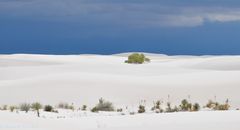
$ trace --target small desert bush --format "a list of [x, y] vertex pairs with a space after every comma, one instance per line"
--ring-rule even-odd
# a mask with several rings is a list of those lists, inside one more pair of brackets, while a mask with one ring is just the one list
[[117, 111], [118, 112], [122, 112], [124, 110], [122, 108], [118, 108]]
[[71, 105], [67, 108], [73, 111], [75, 110], [75, 107], [72, 105]]
[[37, 116], [40, 117], [40, 112], [39, 111], [42, 107], [42, 105], [38, 102], [36, 102], [32, 104], [31, 107], [33, 110], [37, 111]]
[[94, 106], [91, 110], [91, 112], [98, 112], [97, 108], [95, 107]]
[[210, 109], [217, 108], [215, 107], [219, 105], [219, 103], [218, 102], [214, 102], [211, 100], [209, 100], [205, 107], [206, 107]]
[[217, 110], [229, 110], [230, 106], [229, 106], [225, 104], [221, 104], [219, 105], [214, 109]]
[[135, 112], [131, 112], [128, 114], [132, 115], [135, 115]]
[[179, 110], [180, 109], [176, 106], [172, 107], [170, 102], [167, 102], [167, 107], [165, 111], [165, 112], [169, 113], [174, 112], [178, 112]]
[[224, 104], [219, 104], [215, 106], [214, 110], [229, 110], [230, 106], [229, 104], [229, 100], [227, 99]]
[[229, 110], [230, 107], [229, 102], [229, 101], [228, 98], [224, 104], [217, 103], [219, 102], [214, 102], [211, 100], [210, 99], [206, 105], [206, 107], [211, 109], [214, 110]]
[[143, 105], [139, 105], [138, 113], [145, 113], [145, 106]]
[[185, 99], [181, 101], [181, 106], [180, 104], [181, 111], [191, 111], [192, 107], [192, 104], [190, 103]]
[[54, 110], [53, 108], [52, 112], [55, 113], [59, 113], [58, 110]]
[[151, 60], [150, 59], [145, 57], [145, 62], [150, 62]]
[[59, 103], [58, 106], [58, 108], [64, 109], [68, 109], [69, 108], [69, 104], [67, 103]]
[[81, 109], [82, 111], [86, 111], [87, 109], [87, 105], [83, 105]]
[[174, 112], [174, 111], [171, 106], [171, 103], [169, 102], [167, 102], [167, 107], [165, 111], [169, 113], [170, 112]]
[[26, 113], [30, 110], [31, 106], [31, 105], [27, 103], [23, 103], [19, 105], [19, 107], [21, 111], [25, 111]]
[[179, 110], [179, 109], [176, 105], [173, 109], [173, 112], [178, 112]]
[[192, 107], [192, 111], [199, 111], [200, 109], [200, 105], [197, 103], [195, 103]]
[[3, 105], [1, 109], [2, 110], [7, 110], [8, 106], [7, 105]]
[[161, 101], [159, 100], [153, 103], [155, 105], [150, 109], [153, 111], [157, 113], [163, 112], [163, 109], [162, 111], [160, 104], [161, 106]]
[[10, 106], [9, 108], [12, 113], [17, 107], [15, 106]]
[[117, 109], [117, 112], [122, 112], [123, 110], [124, 109], [121, 108]]
[[94, 108], [93, 107], [91, 111], [93, 112], [104, 111], [114, 111], [114, 107], [112, 103], [108, 101], [105, 101], [102, 97], [101, 99], [100, 97], [99, 102]]
[[128, 60], [125, 61], [125, 63], [140, 64], [144, 63], [145, 62], [150, 62], [150, 59], [145, 57], [145, 55], [144, 54], [134, 53], [128, 56]]
[[50, 105], [45, 105], [44, 107], [44, 111], [48, 112], [52, 112], [53, 111], [53, 107]]
[[63, 109], [69, 109], [74, 110], [74, 105], [72, 105], [74, 104], [70, 105], [67, 103], [59, 103], [57, 107]]

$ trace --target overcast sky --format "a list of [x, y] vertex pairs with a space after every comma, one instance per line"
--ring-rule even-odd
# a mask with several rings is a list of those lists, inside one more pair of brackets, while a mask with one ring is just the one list
[[240, 54], [240, 0], [144, 0], [0, 0], [0, 53], [33, 53], [56, 54], [76, 54], [85, 53], [108, 54], [132, 51], [140, 51], [170, 54], [170, 55], [181, 54], [203, 55], [214, 54]]

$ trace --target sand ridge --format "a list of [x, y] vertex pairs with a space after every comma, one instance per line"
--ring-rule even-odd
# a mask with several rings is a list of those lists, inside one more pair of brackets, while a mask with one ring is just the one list
[[179, 103], [181, 99], [186, 98], [190, 94], [193, 101], [198, 101], [203, 104], [210, 98], [212, 98], [216, 95], [219, 101], [223, 103], [226, 98], [230, 98], [231, 104], [235, 107], [239, 107], [240, 103], [239, 92], [240, 78], [240, 56], [181, 56], [151, 55], [145, 54], [152, 59], [151, 63], [139, 65], [125, 64], [126, 57], [115, 55], [40, 55], [18, 54], [16, 55], [0, 55], [0, 104], [38, 101], [45, 103], [56, 103], [63, 101], [72, 102], [76, 104], [95, 104], [98, 98], [103, 97], [110, 100], [116, 104], [133, 105], [137, 105], [140, 100], [145, 99], [151, 104], [153, 100], [159, 99], [166, 100], [167, 95], [171, 95], [171, 101], [174, 103]]

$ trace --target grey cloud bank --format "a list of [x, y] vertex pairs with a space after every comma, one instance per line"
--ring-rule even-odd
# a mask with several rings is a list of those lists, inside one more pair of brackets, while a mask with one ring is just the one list
[[[34, 18], [46, 20], [75, 21], [99, 21], [99, 23], [114, 23], [117, 25], [137, 27], [160, 27], [164, 26], [171, 27], [191, 27], [203, 25], [206, 22], [231, 22], [240, 21], [240, 8], [238, 7], [223, 6], [222, 4], [218, 5], [217, 0], [215, 5], [212, 5], [210, 1], [209, 4], [211, 6], [203, 6], [203, 4], [197, 5], [197, 2], [185, 2], [187, 1], [177, 2], [175, 0], [175, 4], [171, 4], [171, 2], [158, 1], [149, 1], [149, 2], [140, 0], [139, 2], [133, 0], [127, 1], [110, 1], [106, 0], [102, 1], [90, 0], [50, 0], [52, 1], [44, 0], [11, 0], [13, 1], [2, 0], [0, 3], [0, 14], [4, 14], [10, 16], [8, 17], [15, 16], [21, 17], [22, 16], [30, 18]], [[209, 2], [203, 1], [206, 5]], [[236, 1], [230, 1], [227, 3], [236, 2]], [[224, 3], [220, 0], [218, 3]]]

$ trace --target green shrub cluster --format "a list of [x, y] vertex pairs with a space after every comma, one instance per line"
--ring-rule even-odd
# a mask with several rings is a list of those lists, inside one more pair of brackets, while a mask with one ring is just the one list
[[150, 62], [150, 59], [145, 57], [145, 55], [144, 54], [134, 53], [128, 56], [128, 60], [125, 61], [125, 63], [137, 64], [141, 64], [145, 62]]
[[93, 112], [104, 111], [114, 111], [114, 107], [112, 103], [108, 101], [105, 101], [102, 97], [101, 99], [100, 97], [99, 102], [94, 108], [93, 107], [91, 111]]

